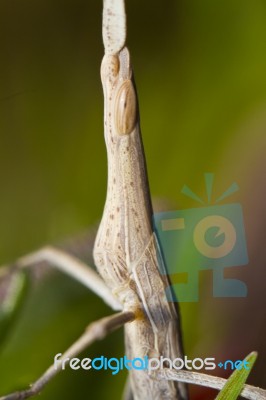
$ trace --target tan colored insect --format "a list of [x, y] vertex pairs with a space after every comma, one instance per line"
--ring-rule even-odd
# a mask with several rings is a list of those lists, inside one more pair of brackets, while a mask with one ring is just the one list
[[[159, 247], [152, 225], [152, 209], [143, 148], [141, 140], [137, 97], [130, 60], [129, 51], [125, 46], [126, 32], [126, 20], [123, 0], [104, 0], [103, 33], [105, 52], [101, 68], [101, 75], [104, 93], [104, 122], [105, 138], [108, 156], [108, 184], [105, 208], [94, 246], [94, 260], [102, 279], [92, 270], [80, 260], [58, 249], [48, 247], [17, 260], [15, 269], [4, 267], [0, 269], [0, 278], [10, 279], [18, 270], [46, 261], [78, 280], [95, 292], [113, 309], [122, 311], [91, 324], [86, 331], [61, 357], [67, 365], [70, 359], [76, 356], [96, 339], [102, 338], [113, 330], [125, 325], [126, 353], [129, 359], [148, 357], [163, 357], [173, 359], [183, 356], [178, 311], [174, 303], [167, 300], [165, 290], [169, 285]], [[124, 399], [146, 400], [153, 399], [186, 400], [188, 396], [184, 382], [193, 383], [221, 389], [226, 381], [222, 379], [187, 371], [170, 371], [166, 366], [152, 376], [146, 371], [131, 370], [129, 383]], [[29, 389], [1, 397], [0, 400], [26, 399], [39, 393], [48, 382], [60, 371], [52, 365]], [[262, 390], [247, 386], [241, 394], [250, 400], [263, 399], [266, 394]]]
[[[107, 36], [104, 41], [107, 49], [102, 64], [101, 73], [105, 102], [104, 120], [105, 138], [108, 156], [108, 186], [106, 204], [94, 247], [94, 257], [95, 263], [103, 279], [122, 305], [125, 311], [132, 311], [137, 317], [135, 321], [125, 326], [126, 353], [129, 359], [161, 356], [174, 359], [183, 355], [181, 345], [179, 324], [177, 312], [173, 304], [167, 300], [165, 290], [169, 283], [160, 272], [164, 268], [157, 240], [152, 227], [152, 210], [143, 149], [141, 140], [136, 90], [135, 90], [129, 52], [120, 41], [121, 50], [114, 44], [111, 51], [108, 45], [110, 38], [110, 27], [107, 20], [104, 31]], [[147, 371], [134, 371], [130, 372], [130, 382], [135, 399], [187, 399], [185, 385], [167, 381], [159, 381], [151, 380]], [[111, 2], [105, 1], [106, 15], [111, 14]]]

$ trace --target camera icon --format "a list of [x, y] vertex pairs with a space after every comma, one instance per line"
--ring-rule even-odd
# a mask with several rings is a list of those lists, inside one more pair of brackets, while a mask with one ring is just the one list
[[[237, 279], [224, 278], [224, 268], [246, 265], [248, 260], [242, 209], [239, 203], [232, 204], [219, 205], [159, 213], [154, 215], [154, 226], [161, 248], [167, 271], [170, 276], [173, 285], [166, 290], [168, 299], [172, 301], [174, 292], [179, 302], [195, 302], [199, 300], [199, 271], [212, 270], [213, 278], [213, 297], [247, 297], [247, 288], [245, 283]], [[186, 282], [175, 282], [181, 274]]]

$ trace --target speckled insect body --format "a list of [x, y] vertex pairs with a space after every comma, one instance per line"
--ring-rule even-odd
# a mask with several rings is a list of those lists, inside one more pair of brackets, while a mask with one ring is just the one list
[[[160, 268], [164, 268], [157, 240], [152, 227], [152, 210], [144, 155], [140, 132], [137, 98], [130, 61], [129, 52], [125, 46], [116, 54], [106, 54], [102, 62], [101, 73], [105, 103], [104, 118], [105, 138], [108, 160], [108, 181], [107, 196], [103, 215], [94, 246], [94, 260], [99, 272], [114, 295], [123, 306], [124, 311], [132, 311], [138, 316], [135, 321], [125, 326], [126, 355], [130, 359], [147, 356], [151, 358], [161, 356], [172, 359], [183, 356], [179, 339], [178, 317], [174, 304], [168, 301], [165, 294], [165, 290], [168, 285], [166, 276], [160, 273]], [[164, 380], [160, 381], [153, 380], [146, 371], [131, 370], [130, 375], [130, 382], [134, 398], [139, 400], [150, 399], [187, 399], [185, 385]]]

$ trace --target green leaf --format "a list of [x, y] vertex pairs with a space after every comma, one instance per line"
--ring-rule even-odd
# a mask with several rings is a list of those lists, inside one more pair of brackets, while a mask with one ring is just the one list
[[244, 367], [240, 369], [236, 369], [228, 379], [225, 385], [215, 400], [236, 400], [240, 394], [243, 389], [245, 383], [257, 358], [257, 352], [252, 352], [247, 356], [243, 362], [247, 365], [248, 369], [244, 368]]
[[4, 278], [0, 283], [0, 343], [2, 343], [7, 336], [19, 312], [24, 301], [27, 290], [27, 278], [25, 272], [18, 272], [10, 275]]

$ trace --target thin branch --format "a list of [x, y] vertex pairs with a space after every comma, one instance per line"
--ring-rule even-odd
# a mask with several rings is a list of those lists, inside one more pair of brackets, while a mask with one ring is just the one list
[[[132, 312], [122, 312], [111, 316], [103, 318], [90, 324], [83, 335], [60, 357], [65, 360], [65, 365], [68, 365], [70, 360], [66, 360], [75, 357], [79, 354], [95, 341], [100, 340], [107, 336], [108, 334], [122, 326], [126, 323], [133, 321], [136, 315]], [[56, 370], [52, 364], [41, 377], [31, 385], [29, 389], [17, 392], [1, 397], [0, 400], [24, 400], [40, 393], [41, 391], [51, 379], [61, 371], [60, 367]]]
[[[196, 372], [192, 372], [184, 370], [177, 371], [170, 369], [164, 369], [158, 372], [154, 372], [155, 379], [161, 379], [172, 380], [192, 384], [198, 385], [215, 389], [220, 390], [222, 389], [226, 382], [226, 379], [221, 378]], [[266, 390], [261, 389], [250, 385], [245, 385], [243, 391], [241, 392], [241, 396], [249, 400], [266, 400]]]
[[31, 266], [40, 264], [42, 262], [46, 262], [77, 280], [96, 294], [107, 304], [114, 310], [121, 310], [122, 308], [121, 304], [114, 298], [111, 292], [104, 282], [97, 273], [86, 264], [77, 258], [63, 251], [52, 247], [48, 246], [20, 258], [11, 266], [4, 266], [0, 268], [0, 279], [5, 276], [14, 269], [23, 269]]

